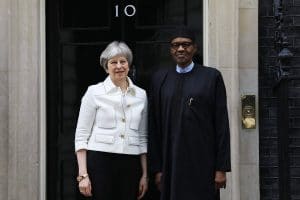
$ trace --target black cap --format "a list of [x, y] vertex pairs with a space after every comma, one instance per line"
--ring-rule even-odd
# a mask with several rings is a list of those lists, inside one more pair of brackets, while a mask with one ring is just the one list
[[194, 44], [196, 39], [194, 31], [184, 26], [182, 27], [178, 27], [172, 31], [171, 36], [169, 42], [170, 42], [174, 39], [180, 37], [187, 38], [191, 39]]

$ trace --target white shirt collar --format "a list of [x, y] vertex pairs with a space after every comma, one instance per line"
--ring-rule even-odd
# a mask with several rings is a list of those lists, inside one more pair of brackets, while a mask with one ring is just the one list
[[176, 67], [176, 71], [179, 73], [185, 73], [189, 72], [193, 69], [194, 65], [194, 63], [192, 60], [191, 64], [187, 65], [189, 66], [183, 68], [177, 65]]
[[[107, 78], [103, 81], [105, 82], [103, 82], [106, 93], [115, 93], [122, 92], [120, 87], [117, 87], [112, 81], [110, 77], [111, 76], [107, 76]], [[128, 76], [127, 78], [127, 82], [128, 80], [129, 85], [127, 89], [126, 93], [132, 93], [130, 94], [135, 95], [135, 89], [134, 85], [132, 81]]]

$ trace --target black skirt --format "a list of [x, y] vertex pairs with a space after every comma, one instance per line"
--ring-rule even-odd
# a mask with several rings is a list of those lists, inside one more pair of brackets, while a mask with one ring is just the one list
[[141, 171], [140, 156], [138, 155], [119, 154], [113, 153], [109, 153], [97, 151], [87, 151], [87, 168], [92, 187], [92, 195], [93, 195], [91, 199], [96, 200], [136, 200], [138, 195], [139, 182], [141, 175]]

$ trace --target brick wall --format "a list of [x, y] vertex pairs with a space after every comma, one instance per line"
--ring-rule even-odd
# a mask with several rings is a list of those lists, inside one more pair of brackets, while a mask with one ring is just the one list
[[[260, 176], [261, 200], [274, 200], [279, 199], [279, 172], [278, 168], [279, 164], [278, 153], [278, 129], [277, 124], [278, 112], [277, 114], [279, 101], [276, 92], [273, 88], [274, 80], [274, 67], [276, 63], [277, 50], [274, 45], [275, 25], [273, 3], [274, 0], [264, 0], [259, 2], [259, 92], [260, 126], [259, 135], [260, 133]], [[300, 79], [289, 80], [288, 93], [289, 128], [286, 132], [289, 138], [289, 165], [290, 192], [289, 197], [293, 200], [300, 200]], [[289, 59], [290, 73], [291, 76], [300, 76], [300, 53], [299, 49], [300, 43], [300, 0], [285, 0], [283, 12], [284, 14], [284, 31], [288, 38], [289, 48], [294, 55]]]

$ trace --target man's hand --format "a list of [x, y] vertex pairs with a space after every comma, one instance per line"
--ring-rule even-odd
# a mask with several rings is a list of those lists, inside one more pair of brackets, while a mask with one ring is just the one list
[[162, 172], [159, 172], [155, 174], [155, 185], [156, 185], [158, 190], [161, 191], [161, 182]]
[[226, 186], [226, 172], [220, 171], [216, 171], [215, 174], [215, 185], [216, 189], [225, 188]]

